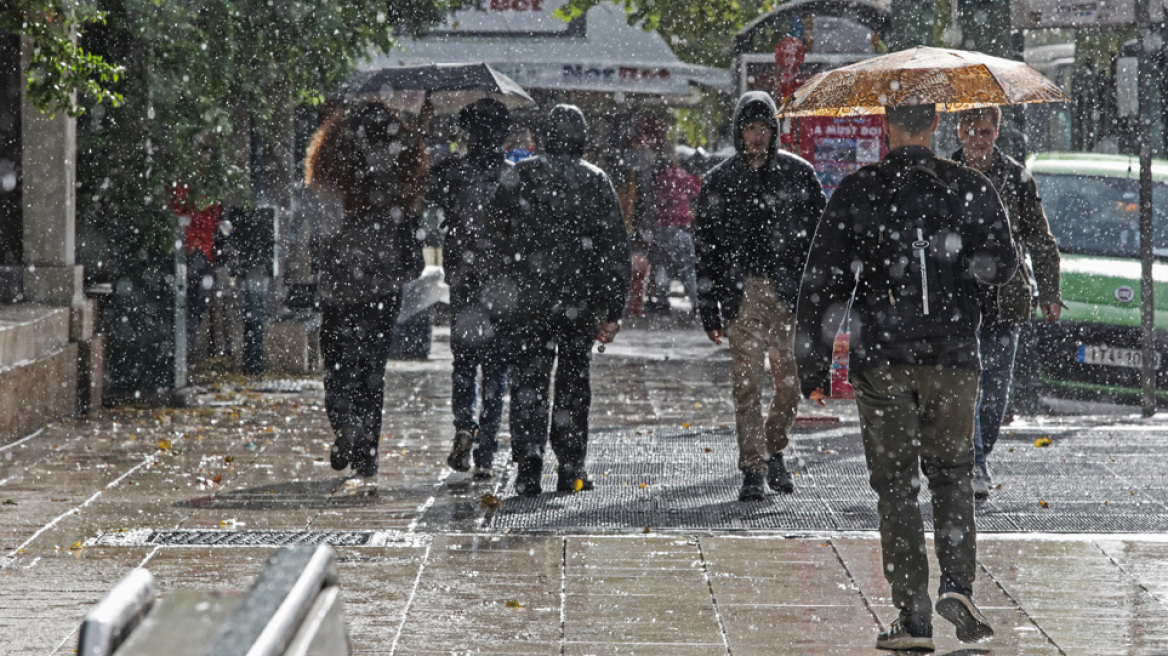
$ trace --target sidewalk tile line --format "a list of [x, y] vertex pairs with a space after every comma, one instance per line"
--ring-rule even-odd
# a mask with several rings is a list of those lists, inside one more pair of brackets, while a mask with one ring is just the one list
[[34, 438], [46, 430], [42, 427], [33, 433], [17, 441], [0, 447], [0, 453], [16, 447]]
[[1015, 607], [1048, 642], [1055, 648], [1056, 648], [1061, 656], [1067, 656], [1067, 652], [1062, 648], [1030, 614], [1014, 596], [1007, 590], [1005, 586], [979, 558], [978, 565], [987, 577], [996, 585]]
[[568, 536], [561, 537], [561, 565], [560, 569], [561, 577], [560, 606], [560, 654], [563, 656], [566, 652], [566, 602], [567, 592], [566, 594]]
[[1163, 607], [1168, 606], [1163, 599], [1160, 598], [1143, 584], [1139, 578], [1133, 573], [1129, 571], [1120, 563], [1095, 540], [1092, 540], [1092, 544], [1123, 574], [1131, 580], [1139, 588]]
[[701, 565], [703, 576], [705, 580], [722, 640], [727, 656], [732, 656], [726, 628], [713, 587], [712, 579], [709, 570], [708, 562], [705, 556], [701, 536], [696, 539], [696, 544]]
[[852, 588], [860, 598], [863, 604], [875, 621], [881, 631], [885, 630], [886, 628], [878, 614], [856, 579], [839, 550], [835, 540], [827, 539], [837, 560], [847, 576], [851, 584]]
[[423, 574], [426, 568], [433, 544], [432, 542], [426, 545], [426, 549], [421, 562], [411, 590], [405, 606], [402, 612], [402, 618], [390, 647], [389, 656], [394, 656], [400, 639], [404, 631], [407, 619], [417, 594]]
[[[416, 516], [407, 528], [406, 534], [413, 534], [416, 530], [425, 513], [437, 501], [437, 494], [433, 494], [415, 510]], [[434, 488], [441, 488], [445, 481], [451, 475], [451, 470], [446, 469], [439, 477], [437, 482], [434, 484]]]
[[41, 535], [53, 527], [63, 519], [76, 513], [96, 501], [106, 490], [110, 489], [143, 467], [154, 462], [156, 458], [154, 454], [148, 455], [142, 462], [127, 471], [103, 488], [96, 492], [81, 504], [63, 513], [39, 529], [19, 546], [0, 559], [0, 570], [6, 569], [15, 562], [23, 549], [29, 545]]

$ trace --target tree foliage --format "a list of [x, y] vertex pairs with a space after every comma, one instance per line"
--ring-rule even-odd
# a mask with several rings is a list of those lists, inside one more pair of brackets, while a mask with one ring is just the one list
[[163, 245], [173, 239], [171, 206], [174, 185], [189, 186], [189, 201], [198, 206], [249, 196], [247, 155], [254, 132], [288, 133], [287, 112], [278, 116], [276, 110], [298, 104], [320, 103], [352, 70], [355, 61], [374, 48], [389, 48], [395, 34], [420, 31], [442, 19], [445, 0], [98, 0], [106, 21], [87, 30], [83, 42], [90, 50], [125, 66], [125, 74], [109, 88], [126, 99], [119, 107], [97, 107], [79, 123], [79, 211], [81, 222], [104, 234], [112, 247], [142, 241]]
[[104, 15], [87, 2], [65, 2], [58, 0], [7, 0], [0, 4], [0, 29], [27, 37], [31, 42], [31, 53], [26, 81], [28, 97], [34, 105], [48, 112], [63, 111], [75, 116], [81, 114], [87, 104], [107, 102], [117, 105], [123, 98], [109, 87], [120, 78], [122, 68], [79, 46], [75, 37], [84, 25], [104, 21]]

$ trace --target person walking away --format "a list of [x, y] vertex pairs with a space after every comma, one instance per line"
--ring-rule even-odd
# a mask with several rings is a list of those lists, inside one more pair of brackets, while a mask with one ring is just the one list
[[318, 285], [322, 315], [320, 345], [324, 367], [325, 407], [336, 438], [330, 452], [330, 464], [336, 471], [350, 467], [359, 478], [373, 483], [378, 470], [378, 455], [384, 399], [384, 381], [392, 330], [400, 308], [402, 284], [419, 277], [424, 265], [419, 237], [419, 207], [423, 197], [428, 165], [421, 131], [380, 103], [369, 102], [344, 109], [327, 120], [311, 141], [306, 161], [306, 184], [340, 194], [343, 211], [340, 229], [328, 239], [319, 256], [320, 278]]
[[976, 567], [976, 531], [971, 483], [973, 468], [972, 424], [980, 363], [976, 336], [980, 318], [979, 284], [1002, 285], [1012, 278], [1018, 264], [1007, 215], [990, 182], [980, 172], [937, 157], [929, 148], [938, 121], [934, 105], [886, 107], [885, 122], [891, 152], [881, 162], [864, 167], [843, 179], [832, 196], [815, 233], [799, 295], [797, 348], [803, 393], [820, 400], [829, 380], [833, 337], [853, 293], [849, 379], [855, 390], [870, 485], [877, 495], [884, 572], [900, 615], [876, 640], [877, 649], [933, 650], [932, 617], [926, 544], [918, 499], [921, 470], [928, 479], [933, 503], [934, 541], [941, 574], [936, 611], [957, 626], [957, 639], [968, 642], [989, 638], [994, 632], [971, 599]]
[[[503, 139], [510, 123], [509, 111], [500, 101], [487, 98], [468, 105], [458, 114], [459, 125], [468, 137], [467, 154], [460, 158], [447, 160], [433, 169], [428, 194], [430, 203], [441, 212], [446, 234], [443, 246], [443, 263], [446, 282], [450, 288], [452, 372], [451, 410], [454, 416], [455, 437], [446, 463], [456, 471], [465, 472], [471, 469], [473, 454], [474, 480], [491, 479], [507, 383], [507, 366], [498, 335], [480, 293], [484, 281], [491, 275], [484, 254], [487, 215], [501, 176], [511, 165], [503, 156]], [[475, 407], [480, 385], [478, 378], [481, 369], [481, 408], [476, 422]]]
[[[987, 498], [994, 483], [986, 460], [997, 441], [1008, 404], [1021, 327], [1032, 317], [1032, 300], [1037, 293], [1039, 307], [1046, 323], [1057, 321], [1061, 313], [1060, 278], [1060, 258], [1057, 244], [1050, 230], [1034, 180], [1022, 164], [1007, 155], [996, 145], [1002, 111], [996, 106], [963, 111], [958, 117], [958, 136], [962, 147], [954, 153], [953, 160], [984, 173], [994, 185], [1009, 216], [1013, 236], [1020, 253], [1029, 253], [1033, 271], [1024, 257], [1015, 276], [1005, 286], [982, 286], [982, 322], [978, 334], [982, 364], [974, 425], [975, 465], [973, 487], [975, 498]], [[1032, 288], [1032, 278], [1037, 284], [1037, 291]]]
[[654, 180], [654, 193], [657, 203], [657, 224], [653, 241], [655, 248], [659, 250], [659, 265], [653, 272], [657, 280], [657, 287], [667, 295], [670, 281], [674, 279], [681, 281], [695, 314], [698, 306], [693, 237], [690, 230], [692, 219], [691, 201], [696, 201], [701, 189], [701, 179], [681, 168], [675, 150], [666, 152], [667, 164], [656, 173]]
[[189, 187], [175, 184], [173, 192], [175, 197], [171, 207], [180, 217], [180, 222], [184, 226], [184, 241], [186, 253], [186, 328], [188, 361], [194, 362], [197, 344], [203, 319], [209, 310], [215, 285], [215, 267], [218, 262], [216, 240], [220, 225], [220, 207], [217, 202], [201, 209], [189, 201]]
[[[540, 495], [544, 450], [549, 439], [558, 462], [556, 491], [566, 492], [592, 489], [586, 470], [589, 411], [591, 402], [590, 361], [593, 340], [609, 344], [618, 332], [630, 278], [630, 255], [627, 237], [614, 188], [605, 172], [582, 158], [587, 137], [586, 118], [576, 106], [560, 104], [549, 111], [545, 154], [521, 161], [503, 174], [490, 218], [494, 252], [503, 274], [488, 283], [483, 293], [509, 330], [512, 371], [511, 411], [512, 457], [517, 464], [516, 493], [528, 497]], [[553, 402], [550, 388], [552, 367], [556, 370]]]
[[[738, 498], [744, 502], [764, 499], [767, 485], [773, 490], [790, 494], [795, 488], [783, 457], [800, 398], [793, 345], [795, 301], [811, 238], [826, 201], [822, 188], [810, 164], [796, 156], [779, 150], [775, 103], [769, 94], [752, 90], [738, 99], [733, 118], [736, 153], [704, 176], [695, 219], [695, 244], [700, 318], [710, 340], [720, 345], [727, 337], [731, 353], [739, 464], [744, 479]], [[767, 417], [762, 419], [762, 388], [765, 383], [765, 360], [769, 360], [774, 391]]]

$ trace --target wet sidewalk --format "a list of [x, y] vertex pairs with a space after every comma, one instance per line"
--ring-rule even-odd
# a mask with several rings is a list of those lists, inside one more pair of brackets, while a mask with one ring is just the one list
[[[380, 489], [373, 495], [349, 495], [326, 461], [331, 438], [323, 412], [321, 384], [315, 380], [226, 380], [206, 386], [195, 407], [171, 410], [122, 408], [90, 420], [57, 424], [0, 450], [0, 654], [71, 654], [83, 614], [132, 567], [145, 566], [155, 575], [162, 595], [184, 588], [245, 589], [277, 545], [300, 542], [334, 544], [353, 647], [360, 654], [874, 654], [874, 636], [893, 615], [881, 569], [873, 498], [866, 487], [854, 411], [845, 404], [805, 410], [824, 418], [802, 425], [792, 447], [797, 493], [749, 504], [737, 503], [728, 352], [710, 345], [696, 328], [685, 332], [626, 331], [595, 363], [591, 465], [596, 491], [521, 500], [511, 495], [505, 436], [496, 481], [480, 485], [444, 467], [449, 441], [449, 353], [439, 342], [430, 361], [390, 363]], [[1168, 501], [1167, 420], [1143, 420], [1132, 415], [1028, 418], [1010, 427], [995, 453], [998, 490], [978, 511], [982, 527], [976, 596], [998, 630], [994, 641], [962, 647], [944, 619], [935, 620], [939, 654], [1168, 654], [1168, 539]]]

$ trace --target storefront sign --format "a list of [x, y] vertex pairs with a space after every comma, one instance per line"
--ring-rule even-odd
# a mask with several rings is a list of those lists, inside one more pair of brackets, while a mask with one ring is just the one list
[[1018, 29], [1051, 28], [1060, 27], [1135, 26], [1139, 17], [1137, 3], [1147, 2], [1148, 21], [1155, 23], [1163, 22], [1164, 16], [1163, 0], [1017, 0], [1011, 5], [1013, 26]]

